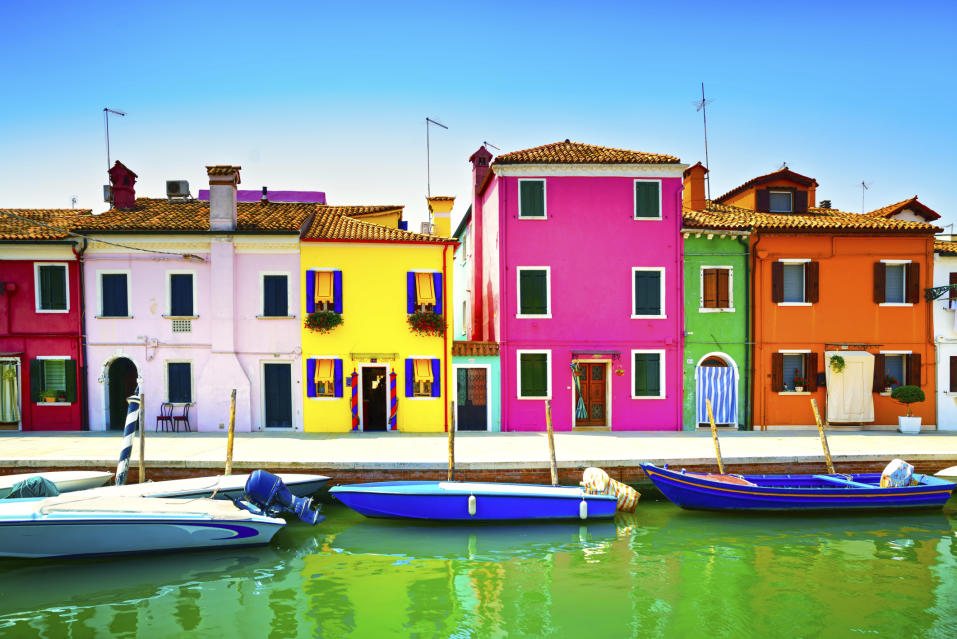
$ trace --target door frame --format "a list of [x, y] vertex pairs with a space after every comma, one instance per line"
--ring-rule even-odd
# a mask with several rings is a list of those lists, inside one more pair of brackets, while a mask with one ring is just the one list
[[[264, 431], [287, 432], [299, 430], [297, 426], [296, 413], [296, 395], [294, 375], [294, 367], [295, 361], [286, 359], [272, 359], [270, 360], [260, 360], [260, 430]], [[291, 426], [289, 429], [282, 427], [268, 427], [266, 419], [266, 398], [265, 375], [265, 366], [269, 364], [288, 364], [290, 371], [290, 392]]]
[[[694, 398], [695, 420], [695, 429], [701, 428], [700, 424], [697, 420], [697, 409], [698, 393], [697, 389], [698, 373], [702, 363], [713, 356], [724, 361], [728, 367], [732, 369], [733, 383], [736, 391], [738, 390], [739, 380], [739, 372], [735, 359], [726, 353], [719, 351], [712, 351], [701, 356], [695, 364], [694, 375], [695, 391]], [[735, 422], [715, 422], [716, 427], [727, 427], [732, 426], [737, 427], [738, 422], [740, 393], [736, 392], [734, 410]]]
[[358, 377], [357, 381], [358, 399], [358, 406], [359, 432], [364, 432], [364, 412], [362, 409], [364, 399], [362, 369], [374, 367], [381, 368], [385, 368], [386, 399], [385, 404], [385, 430], [382, 432], [390, 432], [389, 426], [390, 406], [391, 399], [389, 389], [391, 367], [388, 362], [378, 362], [374, 363], [361, 363], [357, 364], [357, 369]]
[[[452, 385], [452, 398], [453, 404], [456, 408], [456, 416], [457, 414], [457, 373], [459, 369], [477, 368], [486, 370], [486, 428], [484, 432], [491, 432], [491, 370], [491, 364], [452, 364], [453, 376], [455, 381]], [[459, 424], [456, 418], [455, 430], [459, 431]], [[480, 431], [462, 431], [465, 432], [482, 432]]]
[[5, 356], [0, 358], [0, 362], [7, 363], [13, 363], [17, 373], [17, 390], [19, 406], [17, 407], [18, 411], [19, 419], [17, 423], [18, 427], [18, 431], [22, 432], [23, 418], [23, 387], [22, 368], [21, 357]]
[[610, 432], [612, 428], [612, 381], [611, 377], [613, 361], [609, 358], [572, 358], [571, 363], [604, 364], [606, 385], [605, 402], [605, 417], [606, 424], [603, 426], [584, 426], [580, 427], [576, 426], [575, 405], [575, 390], [574, 377], [570, 370], [569, 371], [571, 386], [570, 384], [571, 405], [570, 412], [572, 429], [579, 428], [607, 428]]

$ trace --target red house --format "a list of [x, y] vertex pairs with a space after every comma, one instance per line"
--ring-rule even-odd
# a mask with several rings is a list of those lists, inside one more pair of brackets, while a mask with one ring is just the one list
[[75, 210], [0, 210], [0, 430], [49, 431], [83, 429], [83, 403], [84, 389], [80, 276], [77, 257], [83, 245], [60, 230], [69, 225], [71, 217], [82, 212]]

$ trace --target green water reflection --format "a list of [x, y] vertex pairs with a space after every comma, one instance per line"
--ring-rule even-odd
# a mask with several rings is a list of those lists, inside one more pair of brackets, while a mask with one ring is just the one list
[[846, 637], [850, 636], [957, 637], [957, 541], [954, 534], [955, 506], [938, 513], [831, 518], [745, 517], [684, 512], [666, 503], [642, 502], [637, 516], [604, 523], [511, 526], [439, 527], [367, 520], [341, 507], [326, 507], [328, 520], [316, 528], [290, 524], [268, 548], [134, 558], [47, 562], [0, 561], [0, 636], [7, 637], [434, 637], [566, 636], [571, 637]]

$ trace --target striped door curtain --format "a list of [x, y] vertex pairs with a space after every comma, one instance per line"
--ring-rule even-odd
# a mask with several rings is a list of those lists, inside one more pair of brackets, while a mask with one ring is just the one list
[[737, 395], [734, 371], [731, 367], [707, 366], [701, 366], [697, 368], [696, 391], [696, 405], [697, 423], [709, 423], [705, 399], [710, 399], [716, 424], [737, 424], [736, 405]]

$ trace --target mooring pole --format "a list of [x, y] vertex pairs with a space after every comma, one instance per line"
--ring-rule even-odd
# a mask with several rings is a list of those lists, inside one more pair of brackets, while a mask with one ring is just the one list
[[812, 397], [810, 401], [824, 451], [827, 468], [829, 474], [835, 474], [835, 471], [824, 429], [815, 398]]
[[454, 457], [454, 446], [456, 425], [455, 420], [454, 402], [450, 402], [451, 419], [448, 437], [448, 466], [447, 481], [454, 481], [454, 466], [455, 462]]
[[711, 432], [715, 448], [719, 472], [720, 474], [724, 474], [723, 466], [716, 426], [712, 410], [711, 402], [709, 398], [706, 398], [706, 406], [709, 419]]
[[546, 413], [547, 436], [550, 454], [550, 465], [551, 483], [554, 487], [558, 485], [558, 475], [555, 448], [553, 434], [550, 405], [550, 401], [546, 399], [545, 403]]
[[230, 406], [230, 412], [228, 429], [227, 450], [226, 456], [225, 475], [231, 475], [233, 453], [234, 433], [235, 423], [236, 389], [233, 389], [231, 393]]
[[139, 413], [139, 428], [138, 432], [139, 444], [139, 483], [145, 483], [145, 463], [144, 458], [145, 444], [144, 433], [145, 435], [144, 420], [144, 395], [140, 392], [139, 397], [140, 408]]

